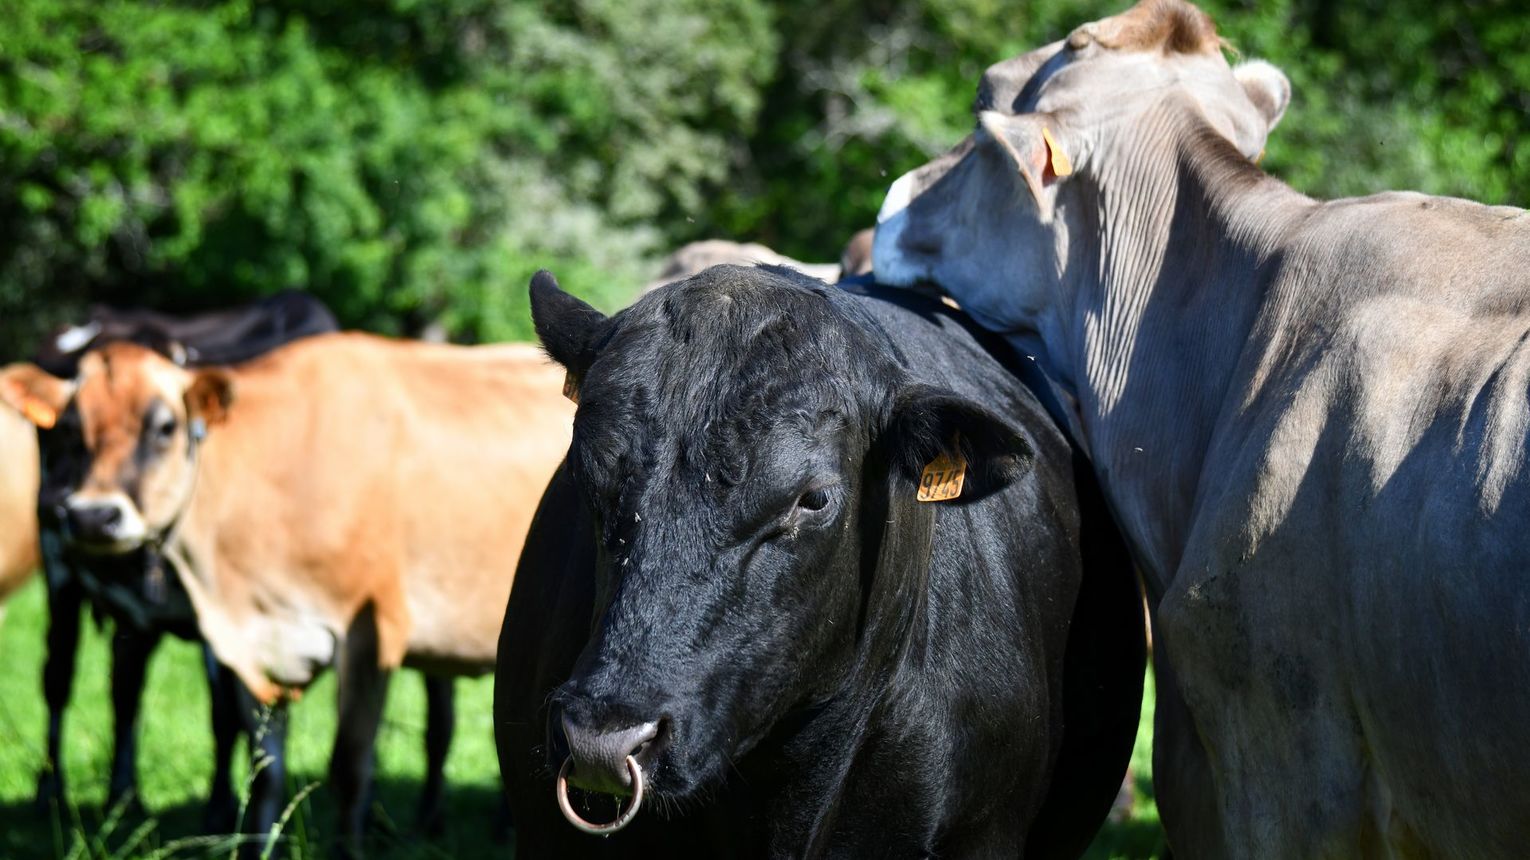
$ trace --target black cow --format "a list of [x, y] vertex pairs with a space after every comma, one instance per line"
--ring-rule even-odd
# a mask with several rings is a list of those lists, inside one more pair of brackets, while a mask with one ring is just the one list
[[[992, 355], [966, 318], [931, 298], [867, 288], [851, 294], [782, 268], [723, 266], [657, 290], [610, 319], [562, 292], [545, 272], [532, 281], [533, 318], [548, 353], [566, 367], [580, 406], [568, 459], [547, 491], [523, 552], [503, 627], [494, 695], [500, 766], [517, 824], [518, 856], [1059, 856], [1078, 856], [1102, 822], [1120, 785], [1135, 734], [1144, 662], [1140, 606], [1128, 559], [1092, 484], [1074, 487], [1087, 474], [1030, 389]], [[645, 799], [630, 828], [603, 841], [576, 831], [556, 810], [554, 773], [578, 787], [570, 811], [587, 820], [611, 820], [641, 779]], [[928, 469], [939, 456], [965, 460], [965, 484], [950, 501], [916, 501]]]
[[[47, 761], [38, 778], [36, 800], [43, 814], [60, 807], [65, 791], [61, 763], [62, 717], [72, 690], [82, 609], [88, 602], [97, 615], [113, 619], [111, 688], [114, 718], [114, 745], [107, 804], [112, 805], [137, 793], [136, 741], [138, 716], [148, 659], [166, 633], [191, 641], [200, 640], [191, 606], [177, 578], [152, 546], [121, 556], [90, 555], [71, 548], [71, 526], [59, 488], [66, 487], [77, 433], [66, 427], [39, 430], [42, 479], [39, 497], [39, 521], [49, 605], [48, 647], [43, 686], [49, 711]], [[182, 318], [146, 311], [93, 308], [86, 323], [61, 330], [46, 339], [33, 361], [55, 375], [70, 379], [76, 374], [79, 358], [92, 348], [120, 339], [144, 344], [182, 363], [233, 363], [250, 359], [297, 338], [338, 329], [333, 315], [321, 302], [306, 294], [290, 290], [242, 307]], [[259, 726], [256, 704], [231, 672], [218, 664], [204, 647], [204, 657], [210, 686], [215, 747], [215, 773], [204, 818], [206, 830], [225, 834], [235, 827], [238, 805], [231, 784], [232, 752], [242, 727], [268, 762], [255, 779], [245, 820], [251, 831], [264, 832], [279, 812], [284, 788], [284, 724], [279, 714], [268, 725]], [[441, 695], [450, 696], [450, 690], [432, 690], [432, 705]]]

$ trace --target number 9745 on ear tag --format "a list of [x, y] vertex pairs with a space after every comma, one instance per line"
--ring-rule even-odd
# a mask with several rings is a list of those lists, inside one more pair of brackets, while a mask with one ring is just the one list
[[951, 500], [960, 496], [963, 488], [966, 466], [965, 460], [958, 454], [953, 456], [941, 451], [922, 471], [916, 500], [923, 502], [935, 502]]

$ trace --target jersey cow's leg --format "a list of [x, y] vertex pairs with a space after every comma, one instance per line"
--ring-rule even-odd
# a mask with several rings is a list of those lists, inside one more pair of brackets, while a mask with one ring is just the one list
[[392, 673], [380, 666], [375, 616], [369, 606], [353, 624], [342, 646], [338, 669], [338, 712], [337, 731], [329, 770], [330, 782], [339, 804], [341, 852], [344, 856], [359, 857], [369, 814], [375, 756], [375, 742], [386, 697], [387, 686]]
[[231, 671], [219, 663], [210, 648], [204, 643], [202, 647], [205, 671], [208, 679], [214, 740], [215, 768], [203, 817], [203, 832], [211, 834], [224, 834], [233, 832], [237, 825], [238, 801], [232, 786], [232, 761], [236, 742], [242, 725], [239, 714], [238, 680]]
[[426, 777], [418, 814], [418, 825], [423, 832], [432, 837], [438, 837], [445, 832], [444, 767], [453, 737], [455, 720], [454, 691], [454, 679], [450, 677], [423, 675], [427, 701], [426, 746]]

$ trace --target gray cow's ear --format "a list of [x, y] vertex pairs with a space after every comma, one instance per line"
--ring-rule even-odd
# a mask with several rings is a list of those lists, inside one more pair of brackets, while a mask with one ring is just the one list
[[923, 485], [930, 476], [932, 463], [957, 463], [966, 470], [960, 492], [953, 500], [963, 502], [980, 499], [1008, 485], [1035, 456], [1026, 437], [1002, 417], [973, 401], [948, 390], [916, 383], [905, 388], [895, 398], [888, 435], [894, 467], [902, 469], [918, 484]]
[[562, 290], [554, 276], [546, 270], [540, 270], [532, 278], [530, 284], [530, 305], [535, 329], [548, 355], [568, 370], [572, 381], [583, 375], [594, 359], [597, 344], [609, 324], [609, 318], [578, 298]]
[[995, 111], [984, 111], [979, 114], [978, 141], [997, 146], [1014, 164], [1025, 180], [1039, 207], [1047, 214], [1048, 206], [1045, 189], [1073, 173], [1073, 161], [1067, 150], [1060, 127], [1045, 114], [1008, 115]]
[[1266, 119], [1267, 131], [1273, 129], [1283, 116], [1292, 98], [1292, 89], [1288, 77], [1272, 64], [1261, 60], [1253, 60], [1241, 63], [1233, 70], [1236, 79], [1250, 100]]

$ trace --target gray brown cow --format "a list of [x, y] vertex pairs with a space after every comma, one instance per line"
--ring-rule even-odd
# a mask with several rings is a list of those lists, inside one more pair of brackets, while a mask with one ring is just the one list
[[938, 283], [979, 319], [1037, 357], [1073, 405], [1073, 421], [1139, 559], [1152, 596], [1159, 686], [1155, 770], [1163, 819], [1176, 852], [1188, 857], [1497, 857], [1522, 855], [1530, 841], [1530, 789], [1522, 770], [1530, 755], [1530, 463], [1530, 219], [1523, 210], [1401, 192], [1323, 203], [1295, 192], [1254, 164], [1291, 95], [1285, 76], [1264, 62], [1229, 66], [1210, 18], [1181, 0], [1149, 0], [1121, 15], [1079, 27], [1067, 39], [990, 68], [979, 90], [977, 130], [955, 150], [895, 181], [882, 212], [873, 257], [879, 280]]
[[758, 264], [781, 265], [830, 282], [837, 279], [839, 269], [834, 264], [806, 263], [785, 256], [764, 245], [756, 243], [743, 243], [722, 239], [709, 239], [689, 243], [678, 249], [665, 259], [656, 278], [644, 287], [644, 293], [660, 286], [693, 276], [713, 266], [726, 264], [747, 265]]

